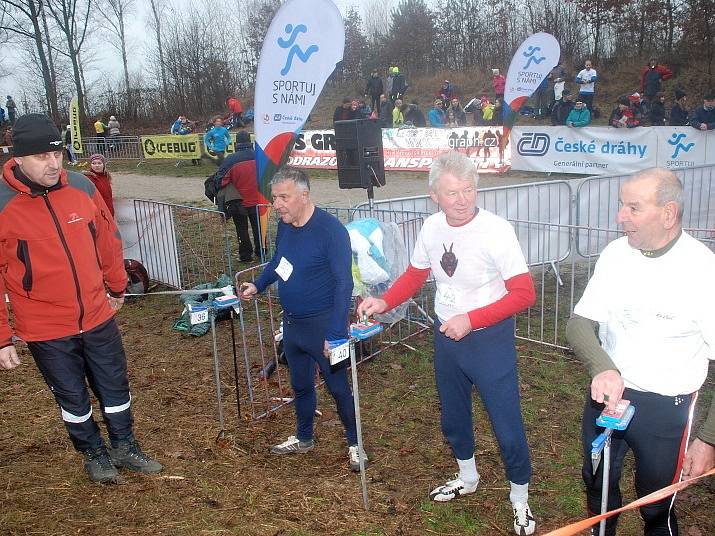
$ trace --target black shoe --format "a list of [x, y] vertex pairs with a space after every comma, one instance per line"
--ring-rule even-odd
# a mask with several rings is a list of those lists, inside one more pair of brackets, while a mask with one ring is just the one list
[[103, 483], [112, 482], [119, 474], [117, 469], [111, 460], [106, 448], [103, 444], [102, 446], [85, 450], [83, 453], [84, 457], [84, 468], [90, 480], [94, 482]]
[[116, 448], [111, 448], [109, 452], [111, 460], [115, 466], [119, 468], [123, 467], [132, 471], [149, 474], [161, 472], [163, 468], [160, 463], [148, 457], [141, 449], [136, 440], [120, 442]]

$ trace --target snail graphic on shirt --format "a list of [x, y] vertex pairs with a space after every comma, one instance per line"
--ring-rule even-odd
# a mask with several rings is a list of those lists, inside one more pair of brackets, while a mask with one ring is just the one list
[[452, 251], [453, 247], [453, 242], [450, 246], [449, 251], [443, 243], [444, 252], [440, 261], [440, 264], [444, 271], [449, 277], [453, 276], [456, 270], [458, 264], [458, 260], [456, 256]]

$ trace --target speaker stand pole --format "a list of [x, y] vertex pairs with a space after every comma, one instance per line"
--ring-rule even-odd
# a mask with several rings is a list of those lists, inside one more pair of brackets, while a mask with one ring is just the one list
[[374, 193], [372, 181], [371, 182], [367, 188], [368, 199], [369, 207], [369, 217], [373, 219], [374, 201]]

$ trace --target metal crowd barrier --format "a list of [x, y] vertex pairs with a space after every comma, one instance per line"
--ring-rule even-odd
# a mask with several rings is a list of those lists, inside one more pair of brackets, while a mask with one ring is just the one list
[[95, 153], [103, 154], [109, 160], [138, 160], [141, 164], [144, 160], [139, 136], [121, 136], [111, 137], [109, 136], [105, 138], [101, 137], [88, 137], [82, 139], [83, 154], [75, 155], [79, 158], [86, 158]]
[[[619, 207], [619, 191], [621, 185], [630, 175], [615, 175], [603, 177], [592, 177], [582, 180], [577, 189], [576, 198], [576, 223], [586, 228], [600, 228], [606, 230], [595, 239], [591, 236], [583, 236], [580, 232], [577, 238], [577, 253], [582, 256], [598, 255], [609, 242], [619, 235], [616, 217]], [[688, 168], [673, 170], [683, 183], [684, 191], [684, 201], [683, 224], [684, 228], [705, 229], [715, 228], [715, 164]]]
[[140, 260], [147, 270], [151, 279], [178, 289], [188, 289], [194, 286], [215, 281], [222, 274], [229, 275], [233, 273], [229, 238], [224, 214], [220, 211], [145, 200], [134, 200], [134, 207]]

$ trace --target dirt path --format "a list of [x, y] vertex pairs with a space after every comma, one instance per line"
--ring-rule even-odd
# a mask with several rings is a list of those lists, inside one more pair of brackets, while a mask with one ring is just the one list
[[[206, 201], [203, 191], [203, 177], [193, 177], [147, 176], [129, 173], [115, 173], [113, 185], [115, 197], [144, 199], [182, 203], [194, 203]], [[342, 190], [338, 188], [336, 174], [334, 179], [311, 179], [312, 197], [318, 204], [341, 207], [353, 206], [367, 200], [367, 192], [360, 189]], [[427, 173], [394, 172], [388, 175], [386, 187], [375, 189], [375, 199], [386, 199], [422, 195], [427, 191]], [[489, 187], [546, 180], [540, 175], [513, 172], [505, 175], [487, 174], [480, 176], [480, 187], [484, 188]]]

